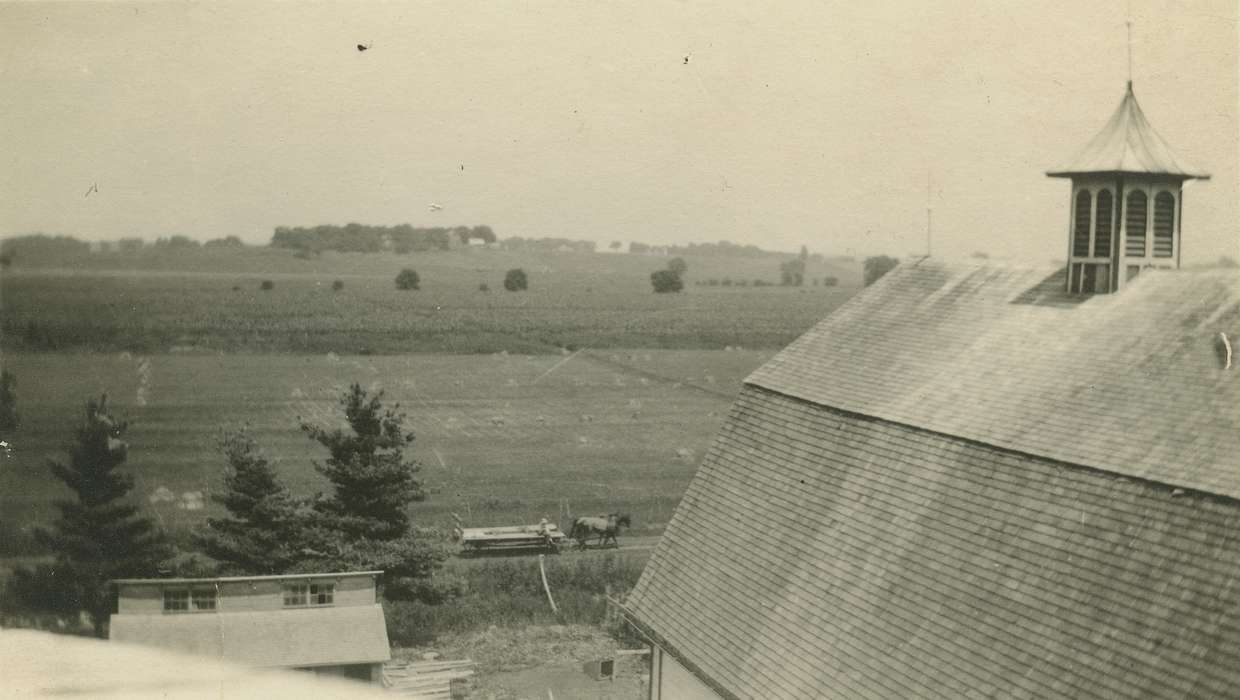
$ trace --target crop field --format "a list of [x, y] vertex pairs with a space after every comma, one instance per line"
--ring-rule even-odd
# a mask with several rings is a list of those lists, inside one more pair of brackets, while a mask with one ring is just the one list
[[[622, 254], [560, 253], [538, 255], [495, 250], [466, 250], [415, 255], [331, 254], [303, 261], [282, 250], [245, 249], [96, 255], [74, 260], [68, 267], [13, 267], [0, 276], [0, 344], [5, 350], [167, 353], [204, 350], [354, 354], [451, 353], [554, 353], [563, 348], [662, 348], [705, 349], [782, 347], [851, 296], [859, 286], [859, 264], [845, 261], [810, 262], [809, 278], [834, 276], [840, 286], [752, 287], [753, 279], [776, 280], [780, 258], [690, 258], [684, 293], [652, 294], [649, 273], [666, 265], [667, 258]], [[530, 290], [511, 294], [501, 286], [505, 269], [526, 269]], [[415, 268], [421, 277], [420, 291], [397, 291], [392, 281], [401, 267]], [[745, 280], [749, 286], [700, 286], [694, 282]], [[273, 289], [259, 290], [263, 280], [271, 281]]]
[[471, 525], [531, 522], [612, 511], [631, 512], [637, 532], [656, 532], [666, 523], [745, 376], [773, 353], [768, 350], [587, 350], [570, 354], [410, 355], [390, 356], [257, 354], [5, 353], [4, 363], [18, 378], [18, 406], [23, 419], [7, 457], [0, 458], [0, 509], [7, 527], [53, 518], [52, 500], [65, 494], [47, 471], [46, 459], [64, 452], [86, 398], [106, 391], [116, 416], [130, 420], [128, 467], [136, 476], [135, 496], [172, 532], [183, 532], [217, 510], [209, 496], [219, 485], [224, 462], [214, 448], [221, 428], [248, 425], [295, 493], [308, 494], [326, 485], [311, 464], [325, 455], [297, 429], [299, 418], [328, 424], [343, 423], [336, 399], [355, 380], [401, 404], [417, 437], [412, 450], [421, 463], [430, 498], [414, 507], [415, 520], [424, 525], [450, 528], [453, 511]]

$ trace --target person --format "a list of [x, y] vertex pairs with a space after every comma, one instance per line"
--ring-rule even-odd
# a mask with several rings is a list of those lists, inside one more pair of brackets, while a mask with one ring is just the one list
[[555, 550], [555, 545], [551, 531], [551, 527], [547, 518], [543, 517], [540, 521], [538, 528], [538, 532], [542, 537], [548, 550]]

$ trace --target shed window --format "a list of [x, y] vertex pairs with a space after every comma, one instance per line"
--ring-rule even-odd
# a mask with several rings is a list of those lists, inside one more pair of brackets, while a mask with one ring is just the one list
[[311, 605], [332, 605], [334, 597], [334, 584], [312, 584], [309, 588], [309, 597]]
[[1126, 237], [1125, 254], [1132, 257], [1146, 257], [1146, 238], [1148, 201], [1145, 192], [1138, 190], [1134, 190], [1128, 194], [1127, 199], [1125, 220], [1126, 224]]
[[1109, 257], [1111, 253], [1111, 247], [1113, 223], [1113, 196], [1109, 190], [1105, 189], [1099, 192], [1096, 205], [1095, 222], [1094, 257]]
[[216, 611], [217, 607], [217, 592], [214, 587], [209, 588], [196, 588], [192, 589], [180, 588], [164, 589], [163, 594], [163, 611], [169, 612]]
[[284, 586], [283, 602], [284, 606], [288, 607], [295, 606], [305, 606], [307, 601], [307, 592], [308, 586], [304, 584], [293, 584]]
[[189, 610], [189, 591], [184, 589], [172, 589], [163, 591], [163, 609], [167, 612], [184, 612]]
[[1091, 196], [1089, 190], [1081, 190], [1076, 197], [1073, 234], [1073, 256], [1089, 257], [1090, 249], [1090, 230]]
[[1153, 253], [1154, 257], [1171, 257], [1173, 253], [1173, 239], [1175, 199], [1171, 193], [1164, 191], [1155, 196], [1154, 210]]
[[285, 607], [318, 606], [329, 606], [334, 604], [334, 583], [316, 583], [314, 584], [291, 584], [284, 587], [283, 601]]
[[190, 600], [192, 609], [199, 611], [214, 611], [217, 607], [217, 591], [213, 588], [204, 588], [200, 589], [193, 589], [190, 594]]

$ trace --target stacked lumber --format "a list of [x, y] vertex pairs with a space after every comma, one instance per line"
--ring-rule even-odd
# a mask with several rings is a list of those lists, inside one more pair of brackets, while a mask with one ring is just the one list
[[474, 675], [474, 661], [466, 659], [446, 661], [404, 661], [394, 660], [384, 664], [382, 675], [384, 687], [388, 690], [403, 696], [423, 700], [453, 700], [458, 697], [464, 697], [463, 693], [454, 696], [453, 691], [463, 688], [467, 678]]

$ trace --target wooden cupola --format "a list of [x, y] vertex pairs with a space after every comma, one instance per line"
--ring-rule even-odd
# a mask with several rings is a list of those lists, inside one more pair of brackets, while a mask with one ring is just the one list
[[1124, 97], [1109, 121], [1068, 166], [1048, 172], [1047, 176], [1071, 179], [1067, 283], [1070, 294], [1108, 293], [1120, 290], [1146, 267], [1176, 269], [1180, 266], [1183, 183], [1190, 179], [1209, 179], [1209, 175], [1185, 166], [1176, 158], [1167, 142], [1155, 132], [1143, 113], [1133, 92], [1132, 81], [1128, 81]]

